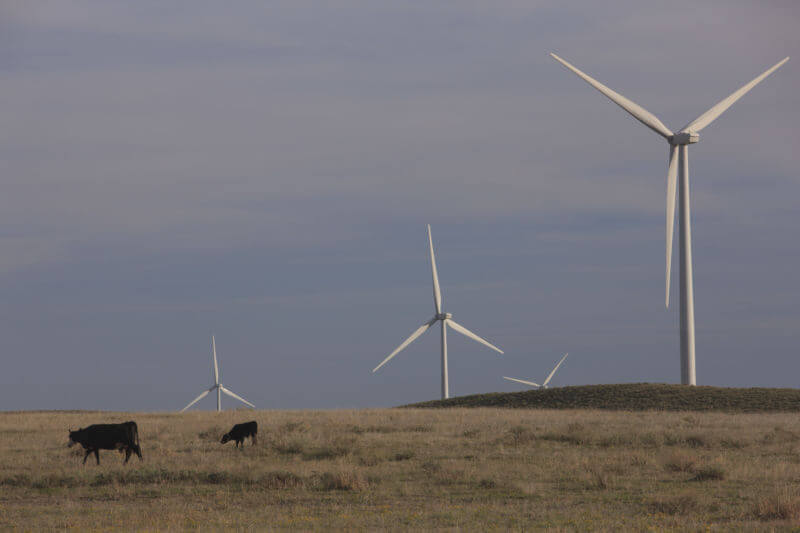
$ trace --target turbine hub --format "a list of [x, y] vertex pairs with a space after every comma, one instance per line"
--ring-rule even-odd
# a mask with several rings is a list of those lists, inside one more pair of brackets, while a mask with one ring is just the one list
[[436, 317], [439, 320], [443, 320], [452, 318], [453, 315], [450, 313], [439, 313], [441, 314], [437, 314]]
[[674, 134], [668, 139], [670, 144], [676, 146], [692, 144], [699, 142], [699, 134], [692, 132], [681, 132]]

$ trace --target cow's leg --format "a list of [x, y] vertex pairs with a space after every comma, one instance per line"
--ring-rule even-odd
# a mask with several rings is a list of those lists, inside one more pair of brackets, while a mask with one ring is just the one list
[[91, 448], [86, 451], [83, 461], [84, 466], [88, 457], [92, 452]]
[[137, 444], [136, 443], [134, 450], [141, 461], [143, 460], [141, 450], [139, 445]]
[[96, 462], [98, 466], [100, 464], [99, 457], [99, 449], [95, 449], [94, 452], [94, 453], [96, 457]]
[[125, 450], [125, 457], [124, 464], [127, 464], [132, 453], [131, 449], [130, 447], [126, 447]]
[[258, 441], [257, 436], [258, 435], [254, 433], [252, 436], [252, 445], [257, 445]]

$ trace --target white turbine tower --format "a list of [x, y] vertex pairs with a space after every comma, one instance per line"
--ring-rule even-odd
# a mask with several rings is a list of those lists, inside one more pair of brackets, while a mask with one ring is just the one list
[[600, 83], [556, 55], [551, 56], [625, 110], [646, 126], [666, 139], [670, 146], [667, 183], [666, 224], [666, 305], [669, 308], [670, 275], [677, 174], [681, 173], [678, 188], [679, 203], [680, 239], [680, 316], [681, 380], [682, 384], [696, 385], [695, 360], [695, 333], [690, 212], [688, 145], [698, 143], [700, 131], [711, 123], [740, 98], [787, 61], [789, 56], [779, 62], [714, 106], [677, 132], [672, 132], [654, 115], [635, 103]]
[[548, 388], [548, 384], [558, 369], [567, 357], [569, 353], [565, 353], [565, 355], [561, 359], [555, 366], [542, 385], [533, 382], [510, 377], [503, 376], [504, 379], [524, 384], [535, 387]]
[[256, 408], [253, 404], [244, 399], [223, 386], [219, 378], [219, 372], [216, 353], [214, 336], [212, 335], [213, 372], [214, 384], [207, 390], [202, 393], [179, 412], [184, 412], [211, 392], [216, 390], [217, 398], [217, 412], [221, 411], [221, 393], [224, 393], [246, 404], [251, 407]]
[[430, 224], [427, 228], [430, 259], [432, 270], [434, 304], [436, 313], [434, 317], [414, 331], [410, 336], [376, 367], [371, 371], [374, 373], [421, 335], [437, 322], [441, 322], [441, 394], [443, 400], [449, 398], [448, 366], [447, 357], [447, 326], [458, 332], [502, 354], [503, 351], [452, 320], [452, 314], [442, 312], [442, 299], [431, 235]]

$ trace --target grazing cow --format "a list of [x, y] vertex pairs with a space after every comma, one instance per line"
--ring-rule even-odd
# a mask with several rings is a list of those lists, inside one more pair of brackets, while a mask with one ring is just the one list
[[222, 437], [221, 443], [223, 444], [234, 439], [237, 449], [241, 444], [242, 448], [245, 437], [250, 437], [253, 445], [257, 445], [257, 435], [258, 429], [256, 420], [244, 423], [234, 425], [232, 429]]
[[99, 449], [119, 450], [126, 453], [125, 463], [129, 461], [132, 451], [136, 453], [140, 460], [142, 460], [141, 450], [139, 445], [138, 428], [133, 420], [118, 424], [97, 424], [69, 432], [70, 447], [77, 443], [81, 444], [86, 451], [83, 462], [84, 465], [89, 455], [94, 452], [98, 466], [99, 464]]

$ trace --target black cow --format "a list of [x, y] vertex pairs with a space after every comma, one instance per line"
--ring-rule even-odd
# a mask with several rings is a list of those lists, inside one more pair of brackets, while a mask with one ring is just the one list
[[232, 429], [222, 437], [221, 443], [223, 444], [232, 440], [236, 441], [236, 447], [243, 446], [244, 438], [250, 437], [253, 445], [257, 445], [257, 435], [258, 429], [256, 420], [244, 423], [234, 425]]
[[86, 451], [83, 462], [84, 465], [89, 455], [94, 452], [98, 466], [99, 464], [99, 449], [106, 449], [124, 451], [126, 455], [124, 463], [128, 462], [132, 452], [136, 453], [140, 460], [142, 460], [141, 450], [139, 445], [138, 428], [134, 420], [117, 424], [97, 424], [69, 432], [70, 447], [77, 443], [81, 444]]

